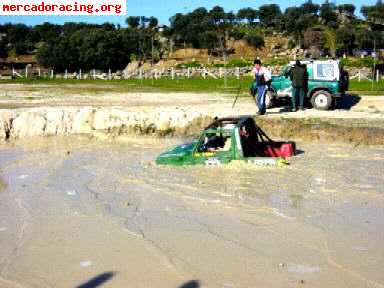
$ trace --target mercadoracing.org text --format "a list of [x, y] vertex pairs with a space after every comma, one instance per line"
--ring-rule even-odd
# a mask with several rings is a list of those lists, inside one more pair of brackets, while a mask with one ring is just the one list
[[125, 0], [92, 0], [94, 1], [84, 0], [71, 1], [65, 0], [44, 0], [46, 1], [38, 0], [39, 1], [33, 0], [28, 1], [22, 0], [0, 0], [0, 15], [67, 15], [126, 15], [126, 4]]

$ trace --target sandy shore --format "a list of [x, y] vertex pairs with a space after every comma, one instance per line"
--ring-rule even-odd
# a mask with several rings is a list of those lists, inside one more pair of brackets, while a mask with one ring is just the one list
[[97, 276], [105, 281], [103, 287], [177, 287], [192, 280], [199, 280], [202, 287], [384, 287], [382, 268], [384, 261], [384, 184], [384, 147], [354, 147], [337, 144], [321, 145], [299, 143], [299, 149], [304, 152], [292, 160], [292, 166], [282, 169], [259, 168], [244, 166], [175, 168], [154, 166], [153, 160], [159, 152], [185, 140], [120, 137], [112, 142], [71, 136], [66, 138], [57, 137], [42, 139], [34, 138], [3, 143], [0, 150], [1, 176], [7, 186], [0, 194], [0, 287], [76, 287]]

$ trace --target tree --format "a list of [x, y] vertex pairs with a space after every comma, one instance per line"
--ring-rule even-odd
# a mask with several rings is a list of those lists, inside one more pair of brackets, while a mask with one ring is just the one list
[[126, 21], [127, 25], [132, 28], [134, 29], [139, 27], [140, 25], [140, 17], [136, 16], [131, 16], [126, 19]]
[[216, 6], [212, 8], [212, 9], [209, 13], [211, 18], [216, 24], [224, 21], [225, 17], [225, 12], [223, 8], [219, 6]]
[[44, 22], [44, 23], [40, 25], [36, 25], [34, 28], [34, 30], [39, 36], [42, 41], [50, 41], [59, 37], [62, 31], [61, 27], [62, 26], [53, 24], [46, 22]]
[[370, 6], [364, 6], [361, 8], [361, 12], [365, 18], [369, 21], [374, 22], [372, 23], [383, 25], [384, 23], [384, 5], [381, 0], [380, 0], [378, 1], [377, 1], [376, 5]]
[[356, 7], [352, 4], [343, 4], [338, 6], [337, 5], [337, 10], [338, 10], [340, 14], [344, 14], [349, 17], [355, 17], [355, 13]]
[[318, 4], [314, 4], [311, 0], [309, 0], [303, 4], [302, 5], [301, 7], [303, 12], [306, 14], [318, 15], [320, 7]]
[[266, 5], [262, 5], [259, 9], [259, 19], [261, 24], [266, 27], [273, 27], [277, 26], [277, 22], [281, 19], [282, 13], [279, 6], [275, 4], [268, 4]]
[[338, 17], [335, 11], [335, 5], [327, 1], [321, 5], [320, 12], [320, 16], [323, 20], [325, 24], [329, 26], [334, 28], [337, 27], [337, 23]]
[[1, 40], [0, 41], [0, 58], [6, 58], [8, 55], [5, 41]]
[[336, 41], [337, 43], [337, 47], [345, 51], [349, 54], [351, 54], [356, 45], [356, 29], [350, 24], [339, 28], [336, 32], [337, 37]]
[[302, 7], [291, 7], [286, 9], [283, 18], [283, 30], [293, 36], [296, 41], [298, 47], [301, 44], [304, 36], [304, 33], [307, 29], [316, 25], [318, 21], [317, 18], [310, 14], [305, 14]]
[[324, 29], [323, 33], [324, 39], [324, 44], [323, 48], [328, 51], [328, 52], [331, 57], [335, 57], [336, 53], [337, 45], [337, 36], [335, 30], [329, 27], [325, 26]]
[[151, 28], [154, 28], [158, 26], [158, 19], [154, 17], [150, 17], [148, 22], [148, 26]]
[[237, 14], [237, 20], [238, 18], [241, 22], [242, 21], [246, 19], [250, 25], [251, 24], [254, 23], [254, 22], [257, 17], [257, 11], [249, 7], [248, 8], [244, 8], [239, 10]]
[[248, 44], [255, 48], [259, 48], [264, 46], [265, 43], [264, 40], [263, 36], [257, 33], [258, 32], [255, 32], [248, 34], [245, 36], [245, 40], [246, 40]]

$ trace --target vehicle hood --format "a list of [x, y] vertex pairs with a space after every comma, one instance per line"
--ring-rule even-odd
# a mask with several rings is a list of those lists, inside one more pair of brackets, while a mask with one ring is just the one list
[[167, 162], [171, 160], [180, 161], [186, 156], [192, 153], [197, 142], [193, 142], [191, 143], [183, 144], [176, 147], [168, 151], [162, 153], [157, 157], [156, 162], [158, 164], [164, 164]]
[[271, 79], [273, 80], [271, 81], [281, 81], [282, 78], [286, 78], [284, 76], [280, 75], [272, 75]]

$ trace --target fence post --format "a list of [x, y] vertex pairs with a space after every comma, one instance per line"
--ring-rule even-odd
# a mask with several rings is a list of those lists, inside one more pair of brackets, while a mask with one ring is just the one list
[[12, 76], [15, 76], [15, 70], [12, 66]]
[[222, 67], [219, 67], [219, 78], [222, 78], [223, 74], [223, 70]]
[[28, 76], [28, 66], [26, 66], [25, 69], [25, 77], [27, 80]]
[[82, 71], [83, 70], [79, 69], [79, 80], [83, 79], [82, 78]]
[[41, 75], [41, 70], [42, 69], [38, 68], [38, 76], [40, 79]]
[[54, 77], [54, 71], [55, 70], [51, 69], [51, 76], [50, 76], [52, 80]]
[[66, 79], [67, 81], [68, 77], [68, 72], [66, 68], [65, 70], [64, 79]]
[[188, 67], [187, 70], [187, 77], [189, 80], [190, 76], [190, 67]]
[[143, 79], [143, 73], [142, 68], [140, 68], [139, 73], [139, 79]]
[[204, 80], [205, 78], [206, 80], [206, 69], [204, 66], [202, 74]]
[[376, 82], [379, 82], [379, 70], [376, 70]]
[[174, 73], [174, 69], [172, 66], [171, 71], [171, 79], [174, 80], [175, 74]]
[[358, 75], [358, 82], [361, 82], [361, 71], [359, 68]]
[[238, 67], [236, 67], [236, 75], [237, 79], [240, 79], [240, 68]]
[[108, 79], [111, 80], [112, 80], [111, 69], [109, 69], [108, 72]]
[[94, 68], [93, 70], [93, 78], [95, 81], [96, 77], [96, 72]]

